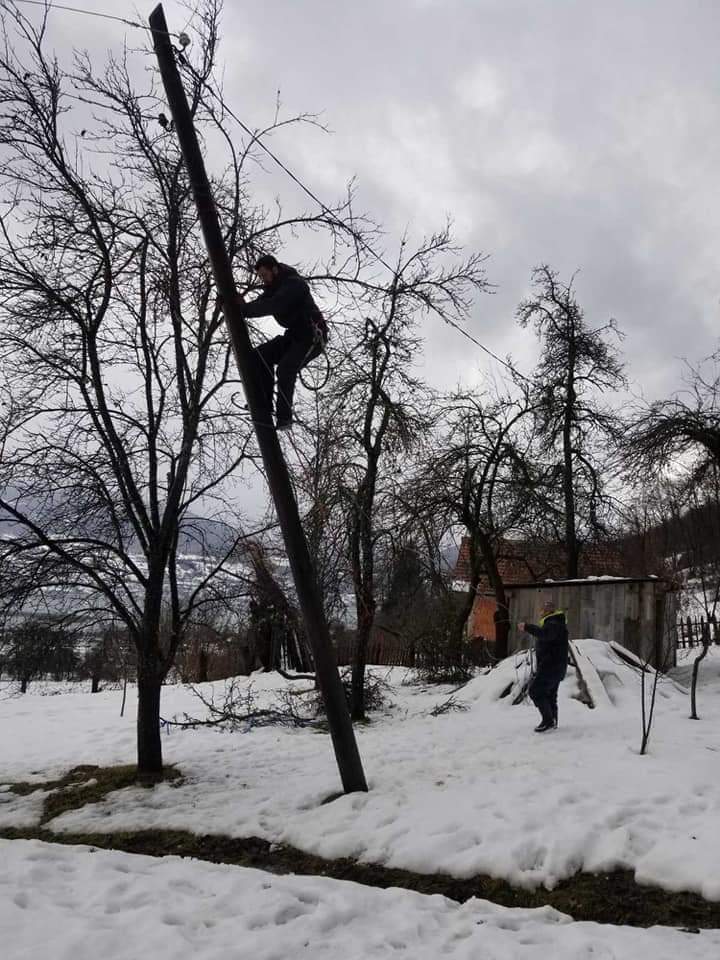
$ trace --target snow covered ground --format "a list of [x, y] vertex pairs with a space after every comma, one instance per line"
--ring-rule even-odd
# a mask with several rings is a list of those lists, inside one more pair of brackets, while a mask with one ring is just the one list
[[156, 859], [82, 847], [65, 847], [25, 841], [0, 841], [0, 928], [3, 956], [9, 960], [34, 960], [46, 956], [58, 960], [124, 960], [150, 955], [155, 960], [220, 960], [287, 960], [291, 957], [367, 960], [392, 957], [401, 960], [437, 960], [441, 957], [469, 960], [536, 960], [541, 956], [561, 960], [635, 960], [646, 955], [654, 960], [709, 960], [720, 955], [720, 931], [693, 934], [661, 928], [647, 930], [575, 922], [548, 907], [537, 910], [505, 909], [477, 899], [461, 905], [438, 896], [427, 896], [397, 889], [381, 890], [329, 879], [271, 875], [260, 871], [171, 858]]
[[[405, 671], [393, 671], [395, 708], [357, 732], [371, 792], [323, 802], [340, 790], [329, 738], [315, 731], [268, 728], [228, 734], [214, 729], [174, 730], [164, 737], [165, 759], [178, 764], [186, 779], [179, 785], [124, 789], [93, 805], [62, 815], [50, 824], [55, 831], [86, 831], [156, 827], [241, 836], [258, 836], [328, 857], [349, 856], [393, 867], [465, 877], [483, 872], [529, 888], [554, 883], [577, 872], [631, 868], [639, 881], [720, 899], [720, 790], [718, 724], [720, 717], [720, 659], [715, 650], [704, 666], [699, 701], [702, 722], [688, 721], [688, 699], [672, 681], [661, 682], [650, 756], [640, 757], [639, 678], [598, 641], [583, 641], [585, 652], [597, 666], [614, 706], [591, 710], [573, 698], [578, 686], [570, 674], [561, 689], [561, 729], [544, 737], [532, 733], [537, 716], [531, 705], [512, 706], [498, 695], [515, 674], [512, 660], [486, 676], [479, 676], [456, 695], [470, 709], [433, 717], [429, 711], [447, 697], [447, 691], [401, 684]], [[5, 697], [0, 699], [0, 826], [31, 826], [39, 818], [42, 793], [19, 798], [1, 786], [4, 781], [45, 780], [79, 763], [117, 764], [134, 761], [134, 701], [130, 697], [125, 718], [119, 718], [120, 692], [94, 695]], [[191, 692], [179, 686], [164, 690], [163, 715], [203, 711]], [[261, 700], [271, 699], [285, 683], [275, 676], [252, 678]], [[688, 665], [678, 672], [686, 680]]]

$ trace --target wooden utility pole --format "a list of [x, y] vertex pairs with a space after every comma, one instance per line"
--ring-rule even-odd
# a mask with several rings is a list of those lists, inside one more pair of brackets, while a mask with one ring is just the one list
[[231, 264], [224, 242], [217, 213], [190, 111], [176, 62], [163, 9], [160, 3], [149, 17], [156, 53], [175, 128], [187, 170], [218, 291], [222, 300], [225, 319], [239, 370], [283, 536], [295, 584], [308, 639], [312, 649], [318, 682], [324, 702], [340, 774], [345, 792], [366, 791], [367, 786], [344, 692], [338, 670], [306, 540], [287, 468], [277, 436], [261, 397], [255, 370], [256, 359], [243, 315], [237, 305], [238, 295]]

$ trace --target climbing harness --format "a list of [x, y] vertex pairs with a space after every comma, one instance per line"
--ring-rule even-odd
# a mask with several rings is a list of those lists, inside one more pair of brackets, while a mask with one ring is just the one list
[[[318, 392], [324, 388], [328, 382], [330, 377], [330, 362], [326, 352], [327, 338], [327, 332], [323, 332], [323, 330], [317, 322], [313, 321], [313, 341], [307, 352], [303, 361], [303, 365], [298, 373], [298, 378], [303, 387], [308, 390], [314, 392]], [[323, 357], [325, 361], [325, 372], [324, 377], [321, 382], [317, 384], [313, 384], [306, 382], [303, 376], [304, 365], [308, 362], [308, 358], [319, 345], [321, 349], [318, 355]]]

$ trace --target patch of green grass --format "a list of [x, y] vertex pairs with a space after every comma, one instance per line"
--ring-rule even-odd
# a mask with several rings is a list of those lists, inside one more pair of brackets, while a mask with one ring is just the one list
[[26, 796], [38, 791], [49, 791], [73, 785], [90, 779], [99, 768], [95, 765], [80, 765], [73, 768], [58, 779], [46, 781], [26, 781], [10, 783], [9, 788], [10, 792], [20, 796]]
[[20, 782], [14, 782], [7, 785], [10, 792], [19, 796], [27, 796], [38, 790], [45, 789], [45, 783]]
[[151, 787], [160, 782], [173, 782], [177, 785], [181, 778], [180, 770], [171, 765], [165, 766], [162, 775], [139, 774], [136, 765], [124, 765], [108, 767], [93, 765], [80, 765], [73, 768], [61, 777], [53, 780], [33, 782], [16, 782], [8, 785], [11, 793], [20, 796], [27, 796], [38, 791], [47, 791], [39, 824], [43, 825], [65, 812], [81, 808], [88, 804], [99, 802], [111, 793], [129, 786]]
[[73, 810], [101, 801], [111, 793], [132, 786], [151, 787], [160, 782], [177, 782], [181, 776], [179, 770], [171, 765], [165, 766], [161, 775], [139, 774], [136, 765], [121, 765], [110, 767], [78, 767], [68, 773], [52, 792], [45, 799], [40, 824], [45, 824], [61, 814]]

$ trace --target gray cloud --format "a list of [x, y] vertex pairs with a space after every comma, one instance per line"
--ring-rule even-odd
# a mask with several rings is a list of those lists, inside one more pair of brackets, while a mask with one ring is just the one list
[[[451, 212], [463, 242], [490, 253], [489, 276], [500, 287], [493, 298], [482, 298], [467, 325], [495, 351], [516, 353], [530, 363], [535, 345], [513, 328], [513, 308], [526, 292], [531, 266], [547, 260], [566, 276], [579, 267], [578, 290], [590, 321], [599, 323], [614, 315], [628, 335], [625, 346], [631, 376], [652, 396], [674, 389], [680, 374], [679, 356], [702, 357], [715, 347], [720, 295], [717, 178], [720, 167], [720, 128], [714, 95], [718, 80], [714, 41], [720, 21], [720, 11], [713, 2], [613, 1], [596, 4], [557, 0], [365, 3], [359, 5], [288, 1], [227, 7], [226, 59], [238, 33], [246, 53], [229, 72], [227, 90], [250, 116], [262, 117], [280, 87], [289, 110], [323, 107], [334, 136], [303, 135], [284, 145], [284, 152], [316, 189], [334, 197], [350, 174], [358, 173], [364, 205], [395, 231], [427, 229]], [[486, 359], [472, 356], [464, 339], [430, 326], [426, 335], [441, 381], [452, 381]]]
[[[336, 199], [350, 176], [358, 174], [361, 205], [388, 226], [388, 249], [406, 227], [415, 237], [453, 215], [461, 242], [489, 253], [488, 278], [499, 286], [494, 297], [481, 297], [467, 325], [477, 337], [502, 356], [511, 350], [521, 367], [530, 365], [537, 351], [531, 334], [517, 329], [513, 317], [516, 304], [527, 292], [531, 267], [545, 260], [568, 276], [579, 267], [578, 292], [590, 322], [599, 323], [614, 315], [627, 335], [625, 348], [630, 374], [651, 397], [669, 392], [680, 382], [680, 357], [700, 358], [716, 347], [720, 300], [717, 172], [720, 162], [716, 41], [720, 11], [714, 0], [608, 0], [594, 4], [570, 0], [371, 0], [359, 4], [312, 0], [268, 0], [255, 4], [226, 2], [220, 59], [225, 65], [225, 96], [249, 125], [262, 124], [272, 113], [278, 88], [286, 111], [323, 110], [332, 136], [305, 127], [274, 138], [273, 146], [321, 196]], [[427, 324], [427, 373], [437, 387], [476, 378], [480, 369], [498, 368], [459, 335], [433, 322]], [[52, 14], [58, 45], [87, 45], [101, 52], [121, 45], [125, 28], [57, 12]], [[306, 204], [291, 182], [270, 172], [257, 188], [268, 198], [278, 193], [289, 208]], [[187, 23], [187, 9], [173, 0], [165, 5], [172, 30]], [[138, 18], [138, 5], [120, 2], [111, 12]], [[303, 247], [293, 241], [287, 256], [302, 259]]]

